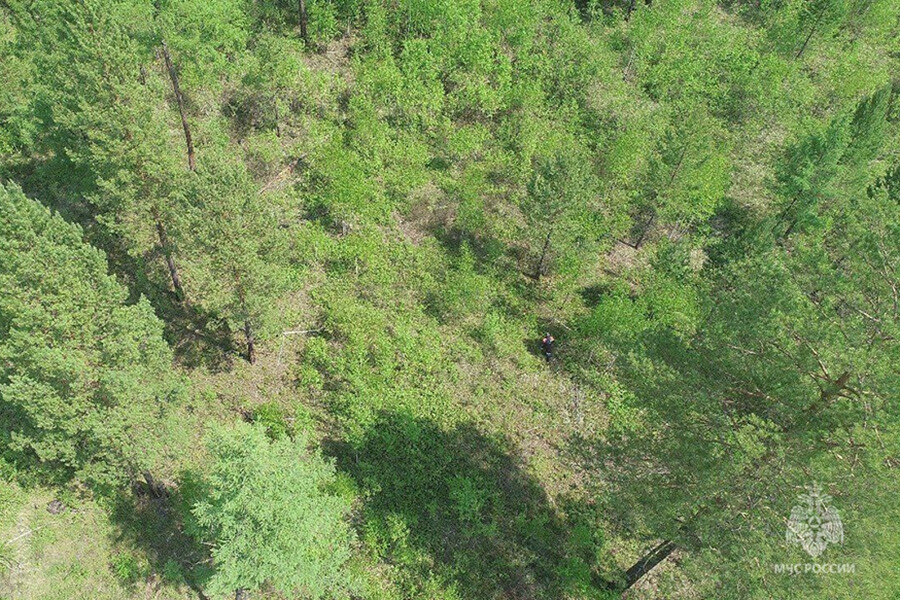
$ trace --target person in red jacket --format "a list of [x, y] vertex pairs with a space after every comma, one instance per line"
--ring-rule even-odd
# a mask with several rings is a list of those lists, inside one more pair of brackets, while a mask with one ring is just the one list
[[541, 349], [545, 356], [547, 362], [549, 363], [552, 357], [553, 345], [555, 340], [548, 331], [545, 335], [541, 341]]

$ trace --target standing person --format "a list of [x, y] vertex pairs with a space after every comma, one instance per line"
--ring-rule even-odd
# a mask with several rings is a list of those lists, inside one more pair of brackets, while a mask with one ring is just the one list
[[552, 337], [548, 331], [543, 338], [541, 342], [541, 348], [545, 356], [547, 362], [549, 363], [552, 356], [553, 344], [556, 339]]

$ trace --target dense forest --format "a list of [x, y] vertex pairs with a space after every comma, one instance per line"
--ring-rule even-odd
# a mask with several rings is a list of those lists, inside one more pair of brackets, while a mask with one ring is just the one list
[[0, 600], [448, 599], [900, 599], [900, 2], [880, 0], [0, 0]]

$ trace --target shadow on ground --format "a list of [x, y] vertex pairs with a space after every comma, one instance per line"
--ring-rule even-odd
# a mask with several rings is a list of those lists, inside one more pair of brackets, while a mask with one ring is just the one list
[[[593, 539], [576, 539], [548, 499], [539, 482], [529, 475], [504, 438], [487, 436], [470, 424], [461, 424], [447, 431], [431, 421], [401, 413], [381, 412], [357, 444], [332, 444], [325, 448], [337, 457], [338, 467], [352, 476], [364, 497], [359, 526], [362, 539], [385, 561], [417, 573], [408, 580], [442, 589], [455, 589], [460, 598], [560, 598], [573, 589], [589, 584]], [[436, 595], [435, 589], [416, 588], [406, 593]]]
[[134, 485], [131, 493], [118, 495], [112, 506], [111, 517], [118, 533], [115, 541], [139, 549], [148, 562], [157, 586], [163, 583], [179, 585], [183, 584], [192, 589], [200, 600], [206, 600], [201, 588], [211, 573], [208, 551], [186, 534], [178, 506], [181, 499], [176, 490], [154, 483], [151, 478], [150, 483], [141, 482]]
[[160, 249], [156, 248], [141, 257], [130, 256], [119, 240], [106, 236], [99, 245], [106, 252], [110, 269], [129, 290], [129, 302], [135, 302], [142, 296], [146, 297], [165, 326], [164, 336], [171, 346], [179, 363], [186, 368], [196, 368], [202, 366], [214, 372], [228, 369], [234, 351], [231, 334], [226, 323], [216, 315], [188, 301], [179, 300], [170, 288], [170, 284], [164, 271], [164, 257]]

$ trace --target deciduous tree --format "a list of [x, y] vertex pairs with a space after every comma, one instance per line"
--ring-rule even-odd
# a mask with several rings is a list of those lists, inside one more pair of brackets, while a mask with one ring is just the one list
[[286, 438], [269, 440], [263, 427], [242, 424], [229, 428], [214, 428], [206, 441], [212, 460], [204, 494], [192, 508], [196, 520], [194, 533], [200, 540], [211, 543], [215, 571], [207, 586], [208, 593], [217, 598], [254, 591], [265, 585], [291, 597], [315, 599], [344, 594], [354, 586], [346, 566], [351, 557], [352, 534], [347, 521], [349, 500], [328, 490], [336, 478], [333, 465], [307, 449], [309, 441], [304, 436], [293, 441]]

